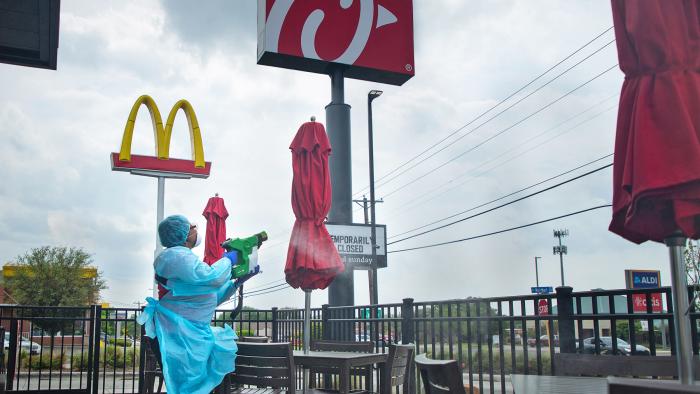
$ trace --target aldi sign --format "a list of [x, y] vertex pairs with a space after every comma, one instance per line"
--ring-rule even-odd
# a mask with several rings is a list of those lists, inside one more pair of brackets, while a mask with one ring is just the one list
[[401, 85], [415, 74], [413, 39], [413, 17], [412, 0], [258, 0], [258, 64], [326, 74], [330, 65], [339, 64], [344, 66], [344, 76], [352, 78], [396, 85]]
[[[660, 271], [656, 270], [625, 270], [626, 286], [629, 289], [641, 289], [656, 288], [660, 287]], [[646, 313], [648, 309], [647, 308], [646, 294], [633, 294], [633, 312]], [[650, 298], [651, 302], [651, 308], [652, 312], [657, 313], [663, 312], [662, 298], [661, 293], [652, 293]]]

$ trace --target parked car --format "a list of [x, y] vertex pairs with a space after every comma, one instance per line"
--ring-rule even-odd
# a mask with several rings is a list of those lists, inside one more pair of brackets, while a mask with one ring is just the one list
[[[540, 346], [547, 347], [549, 346], [549, 339], [548, 335], [542, 335], [539, 342]], [[537, 343], [536, 339], [534, 338], [528, 338], [527, 342], [530, 347], [535, 347]], [[560, 346], [559, 345], [559, 335], [554, 335], [554, 339], [553, 344], [556, 347]]]
[[[28, 352], [32, 354], [39, 354], [41, 351], [41, 346], [38, 344], [30, 341], [24, 338], [21, 338], [20, 347], [20, 351]], [[8, 338], [5, 338], [4, 343], [4, 349], [9, 351], [10, 341]]]
[[[640, 345], [636, 345], [636, 350], [632, 352], [630, 344], [619, 338], [617, 338], [617, 350], [614, 354], [619, 355], [650, 355], [650, 351], [647, 347]], [[601, 354], [613, 354], [612, 338], [609, 336], [599, 337], [599, 346]], [[583, 349], [578, 351], [581, 353], [586, 353], [591, 354], [595, 353], [595, 337], [583, 339]], [[578, 341], [577, 346], [578, 348]]]

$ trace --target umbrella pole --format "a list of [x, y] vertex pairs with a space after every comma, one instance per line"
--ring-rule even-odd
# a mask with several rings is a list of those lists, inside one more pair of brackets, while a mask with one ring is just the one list
[[685, 245], [686, 239], [680, 231], [676, 231], [674, 234], [664, 240], [669, 249], [672, 286], [672, 300], [673, 306], [675, 346], [678, 369], [678, 376], [681, 383], [689, 385], [694, 383], [693, 354], [690, 321], [687, 313], [689, 306], [687, 286], [687, 275], [684, 258], [683, 248]]
[[309, 350], [310, 342], [310, 318], [311, 290], [304, 290], [305, 294], [305, 304], [304, 325], [304, 329], [303, 348], [304, 354], [308, 354]]

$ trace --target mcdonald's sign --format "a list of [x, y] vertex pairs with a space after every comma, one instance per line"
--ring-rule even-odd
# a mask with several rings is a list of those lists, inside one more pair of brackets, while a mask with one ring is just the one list
[[[156, 102], [149, 95], [141, 95], [132, 106], [123, 134], [120, 151], [111, 153], [110, 158], [113, 171], [123, 171], [138, 175], [157, 176], [177, 178], [208, 178], [211, 168], [211, 162], [205, 162], [202, 141], [199, 125], [193, 108], [189, 102], [183, 99], [178, 101], [169, 112], [165, 126], [163, 126], [162, 118]], [[131, 151], [133, 133], [136, 117], [141, 105], [145, 105], [149, 112], [151, 118], [155, 140], [155, 156], [133, 155]], [[192, 154], [192, 160], [170, 158], [169, 151], [173, 125], [177, 114], [181, 108], [187, 119], [189, 128]]]

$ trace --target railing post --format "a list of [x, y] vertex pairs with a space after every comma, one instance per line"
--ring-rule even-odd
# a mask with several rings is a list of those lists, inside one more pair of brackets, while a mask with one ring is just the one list
[[16, 311], [13, 307], [12, 311], [9, 339], [9, 349], [7, 369], [6, 384], [6, 391], [12, 391], [14, 382], [17, 360], [17, 355], [18, 331], [19, 319], [15, 319], [16, 315]]
[[323, 304], [322, 307], [322, 314], [321, 312], [322, 323], [321, 327], [322, 331], [322, 338], [325, 340], [329, 340], [331, 337], [331, 329], [329, 323], [329, 304]]
[[402, 305], [401, 310], [401, 318], [402, 316], [401, 324], [402, 340], [402, 344], [415, 343], [414, 320], [413, 298], [405, 298]]
[[92, 356], [92, 385], [91, 389], [93, 394], [98, 394], [99, 378], [100, 373], [99, 369], [101, 325], [101, 319], [102, 309], [101, 305], [93, 305], [94, 314], [93, 327], [93, 338], [90, 338], [94, 341], [92, 345], [94, 350]]
[[271, 339], [273, 343], [279, 342], [279, 337], [278, 316], [278, 307], [273, 307], [272, 310], [272, 317], [271, 315], [272, 323], [272, 335], [271, 333], [272, 338]]
[[572, 297], [573, 288], [566, 286], [556, 287], [556, 293], [557, 305], [560, 349], [560, 353], [576, 353], [575, 325], [574, 320], [573, 295]]

